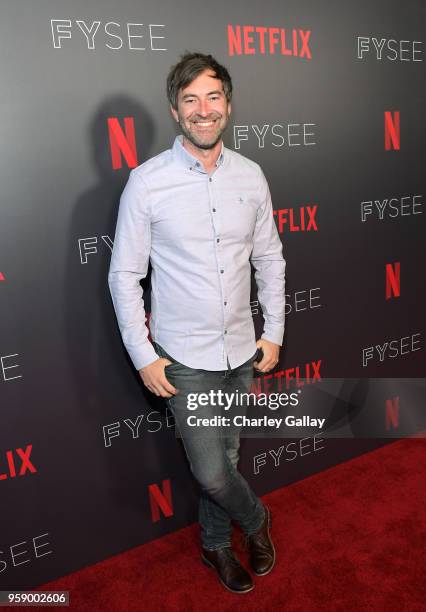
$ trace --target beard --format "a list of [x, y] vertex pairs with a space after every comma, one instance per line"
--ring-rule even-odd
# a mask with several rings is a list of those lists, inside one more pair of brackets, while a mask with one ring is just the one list
[[[205, 150], [213, 149], [220, 140], [227, 126], [228, 122], [229, 116], [225, 116], [218, 113], [211, 113], [207, 118], [196, 115], [192, 117], [188, 118], [189, 126], [187, 125], [181, 115], [179, 115], [179, 124], [184, 137], [196, 147]], [[213, 128], [205, 131], [205, 133], [197, 130], [195, 122], [202, 122], [215, 121]]]

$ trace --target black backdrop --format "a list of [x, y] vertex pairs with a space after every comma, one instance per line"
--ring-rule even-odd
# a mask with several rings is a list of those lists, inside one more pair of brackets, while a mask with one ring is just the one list
[[[424, 142], [424, 43], [425, 5], [421, 0], [329, 1], [310, 0], [217, 3], [209, 7], [194, 1], [74, 0], [4, 3], [0, 25], [2, 52], [2, 163], [0, 169], [2, 192], [0, 258], [0, 482], [2, 515], [0, 543], [0, 585], [4, 588], [30, 588], [196, 521], [197, 489], [164, 405], [145, 391], [122, 346], [108, 290], [107, 277], [119, 198], [132, 165], [129, 154], [117, 154], [122, 167], [114, 168], [111, 151], [118, 128], [130, 141], [133, 128], [137, 164], [171, 146], [176, 132], [165, 97], [165, 78], [170, 67], [186, 49], [212, 53], [230, 69], [234, 84], [233, 116], [224, 143], [261, 164], [269, 182], [287, 261], [287, 311], [285, 346], [278, 370], [284, 372], [316, 362], [323, 380], [341, 377], [355, 409], [346, 419], [352, 426], [339, 436], [309, 435], [283, 439], [243, 439], [241, 469], [260, 495], [424, 427], [420, 404], [424, 371]], [[258, 332], [262, 321], [253, 289], [252, 308]], [[377, 381], [370, 405], [366, 400], [373, 379]], [[386, 299], [386, 278], [394, 280]], [[338, 418], [346, 414], [336, 398]], [[411, 385], [394, 379], [412, 377]]]

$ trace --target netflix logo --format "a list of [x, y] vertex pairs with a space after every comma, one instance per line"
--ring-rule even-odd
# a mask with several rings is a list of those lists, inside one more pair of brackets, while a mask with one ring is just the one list
[[274, 210], [273, 212], [279, 233], [284, 233], [284, 229], [291, 232], [308, 231], [318, 231], [318, 227], [316, 217], [318, 205], [308, 205], [297, 208], [283, 209]]
[[386, 151], [391, 150], [400, 150], [400, 111], [385, 111], [384, 116], [384, 145]]
[[4, 281], [6, 280], [4, 275], [1, 271], [0, 273], [0, 281]]
[[277, 27], [269, 27], [246, 25], [234, 25], [228, 24], [227, 28], [228, 46], [228, 53], [230, 56], [239, 55], [275, 55], [306, 59], [311, 61], [312, 57], [310, 45], [311, 30], [292, 29]]
[[400, 297], [401, 292], [400, 269], [400, 262], [396, 262], [392, 264], [390, 263], [386, 264], [385, 269], [386, 291], [386, 301], [394, 297]]
[[124, 132], [116, 116], [107, 119], [108, 125], [108, 129], [112, 166], [114, 170], [119, 169], [123, 167], [122, 159], [124, 158], [128, 167], [133, 168], [139, 165], [137, 157], [136, 143], [134, 121], [133, 117], [128, 117], [124, 118]]
[[392, 429], [398, 429], [400, 421], [399, 420], [400, 412], [399, 414], [400, 403], [400, 399], [398, 395], [393, 398], [385, 400], [385, 427], [386, 431], [390, 431], [392, 427]]
[[287, 391], [292, 386], [298, 388], [322, 381], [320, 370], [322, 360], [317, 360], [283, 370], [268, 374], [264, 374], [253, 379], [250, 392], [258, 395], [261, 393], [268, 394], [272, 392], [281, 392], [284, 386]]
[[7, 466], [5, 472], [0, 473], [0, 481], [21, 476], [30, 475], [27, 473], [36, 473], [37, 470], [29, 458], [32, 450], [32, 444], [28, 444], [25, 450], [18, 448], [14, 450], [8, 450], [5, 454], [5, 459], [1, 462]]
[[139, 165], [137, 151], [137, 146], [134, 121], [134, 117], [126, 117], [122, 120], [123, 126], [117, 117], [108, 117], [107, 122], [108, 136], [111, 158], [112, 169], [117, 170], [123, 168], [123, 161], [129, 169], [134, 168]]
[[148, 487], [148, 491], [151, 513], [152, 522], [158, 522], [160, 519], [160, 511], [163, 516], [168, 517], [173, 516], [174, 512], [172, 498], [170, 478], [162, 481], [162, 486], [161, 490], [158, 484], [150, 484]]

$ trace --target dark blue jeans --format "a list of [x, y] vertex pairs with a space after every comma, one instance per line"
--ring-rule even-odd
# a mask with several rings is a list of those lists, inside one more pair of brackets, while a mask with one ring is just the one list
[[[195, 411], [188, 410], [188, 394], [218, 392], [248, 392], [253, 375], [253, 363], [255, 356], [237, 368], [223, 371], [211, 371], [189, 368], [170, 357], [162, 347], [154, 342], [157, 354], [172, 361], [171, 365], [166, 366], [165, 373], [168, 381], [180, 391], [177, 395], [166, 400], [175, 418], [177, 434], [182, 440], [192, 473], [200, 485], [201, 491], [199, 510], [202, 546], [207, 549], [212, 550], [231, 545], [232, 520], [239, 524], [245, 534], [251, 534], [258, 530], [265, 518], [264, 506], [237, 469], [240, 443], [240, 426], [218, 427], [189, 426], [187, 420], [189, 416], [210, 419], [215, 416], [227, 416], [232, 423], [232, 415], [236, 413], [232, 406], [227, 410], [210, 402], [205, 405], [199, 405]], [[243, 414], [245, 409], [238, 407], [238, 414]]]

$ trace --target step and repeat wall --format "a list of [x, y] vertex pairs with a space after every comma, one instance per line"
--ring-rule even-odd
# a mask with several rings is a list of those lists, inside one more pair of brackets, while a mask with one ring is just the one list
[[[287, 438], [243, 438], [240, 469], [260, 495], [423, 428], [421, 404], [424, 399], [425, 353], [425, 155], [425, 3], [421, 0], [334, 1], [322, 0], [199, 3], [194, 1], [78, 0], [5, 1], [0, 25], [2, 53], [1, 121], [0, 360], [0, 486], [2, 517], [0, 536], [0, 588], [28, 589], [169, 533], [196, 520], [198, 491], [166, 405], [144, 388], [123, 347], [109, 292], [107, 278], [120, 196], [132, 168], [171, 146], [177, 133], [165, 94], [167, 72], [186, 50], [211, 53], [230, 70], [234, 86], [233, 110], [224, 145], [259, 163], [268, 179], [287, 266], [285, 344], [276, 370], [255, 380], [257, 392], [292, 389], [314, 392], [330, 405], [329, 431], [288, 430]], [[256, 329], [261, 334], [262, 315], [254, 283], [251, 306]], [[149, 277], [143, 281], [148, 315], [150, 306]]]

